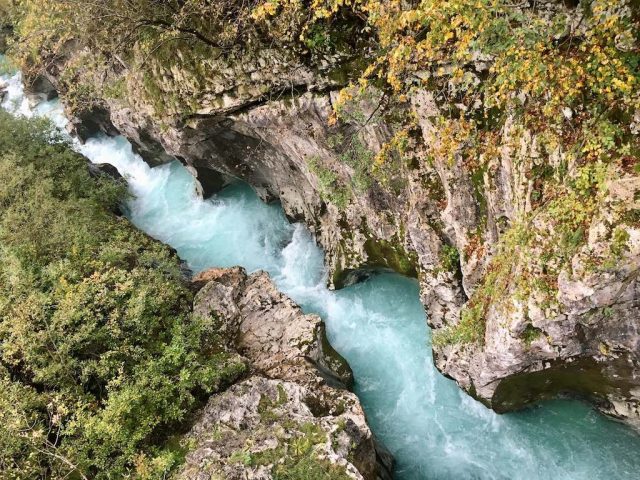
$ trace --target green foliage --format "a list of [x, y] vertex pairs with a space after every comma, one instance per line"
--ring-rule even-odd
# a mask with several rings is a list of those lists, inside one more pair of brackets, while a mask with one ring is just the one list
[[280, 444], [277, 448], [260, 452], [256, 454], [250, 454], [246, 452], [237, 452], [233, 457], [247, 465], [273, 465], [272, 473], [274, 480], [346, 480], [350, 478], [342, 467], [332, 464], [328, 461], [320, 458], [315, 450], [316, 446], [323, 444], [327, 441], [327, 434], [317, 425], [310, 422], [300, 424], [294, 423], [289, 426], [297, 432], [290, 438], [280, 439]]
[[527, 324], [521, 336], [525, 344], [525, 345], [529, 346], [537, 339], [542, 335], [542, 331], [538, 328], [537, 328], [530, 324]]
[[346, 146], [342, 148], [339, 157], [340, 161], [353, 168], [354, 172], [352, 179], [352, 185], [357, 193], [362, 193], [367, 191], [371, 186], [373, 178], [372, 173], [374, 165], [374, 154], [363, 143], [357, 135], [352, 135], [346, 143]]
[[77, 154], [42, 122], [14, 119], [2, 111], [0, 118], [0, 390], [0, 473], [3, 478], [61, 478], [65, 476], [95, 478], [121, 478], [127, 476], [162, 478], [181, 461], [184, 451], [167, 437], [181, 430], [192, 411], [212, 392], [234, 379], [244, 368], [231, 360], [218, 336], [215, 320], [191, 315], [192, 294], [181, 275], [179, 260], [170, 249], [135, 229], [128, 221], [112, 213], [127, 193], [124, 185], [104, 177], [91, 178], [84, 158]]
[[622, 226], [618, 226], [613, 230], [609, 248], [608, 256], [604, 260], [602, 267], [606, 269], [609, 268], [615, 268], [623, 258], [625, 254], [629, 251], [629, 245], [630, 235], [627, 229]]
[[621, 258], [624, 253], [629, 250], [628, 243], [630, 239], [630, 234], [626, 229], [622, 228], [616, 228], [613, 233], [612, 243], [610, 247], [612, 255], [617, 259]]
[[458, 270], [460, 262], [460, 256], [459, 252], [455, 246], [446, 244], [442, 246], [440, 257], [440, 268], [447, 272], [454, 272], [454, 273]]
[[273, 476], [274, 480], [347, 480], [351, 478], [341, 467], [331, 464], [326, 460], [322, 460], [310, 454], [307, 454], [293, 462], [283, 464], [276, 467]]
[[2, 55], [0, 55], [0, 75], [5, 75], [12, 74], [16, 71], [14, 66], [8, 58]]
[[329, 50], [333, 42], [331, 36], [331, 32], [325, 25], [317, 24], [311, 27], [303, 40], [306, 47], [313, 51], [318, 51]]
[[485, 327], [483, 305], [478, 304], [463, 308], [459, 322], [454, 325], [446, 327], [435, 332], [433, 336], [433, 345], [440, 347], [447, 345], [456, 344], [476, 343], [481, 342], [484, 338]]
[[346, 186], [341, 184], [337, 174], [332, 170], [321, 164], [321, 160], [315, 156], [308, 159], [308, 164], [311, 172], [315, 174], [318, 180], [318, 185], [320, 194], [323, 199], [335, 205], [338, 209], [343, 210], [347, 207], [351, 197], [351, 190]]
[[434, 333], [433, 340], [434, 346], [443, 346], [453, 344], [482, 343], [484, 339], [487, 312], [492, 305], [501, 301], [508, 303], [510, 298], [507, 294], [511, 289], [530, 288], [528, 275], [513, 276], [513, 268], [518, 265], [521, 258], [526, 258], [529, 246], [533, 242], [534, 238], [526, 223], [517, 223], [506, 233], [498, 251], [495, 255], [482, 281], [478, 286], [467, 304], [462, 308], [459, 322], [448, 326]]
[[[65, 71], [75, 68], [77, 74], [63, 80], [66, 97], [74, 96], [79, 84], [96, 90], [96, 99], [105, 96], [113, 98], [113, 77], [124, 76], [127, 81], [122, 100], [149, 108], [158, 121], [172, 116], [183, 117], [206, 108], [225, 107], [222, 95], [212, 95], [213, 91], [219, 92], [220, 84], [236, 80], [241, 87], [234, 93], [241, 97], [255, 96], [289, 90], [293, 71], [299, 67], [301, 58], [314, 69], [326, 68], [326, 58], [338, 50], [342, 53], [353, 52], [355, 39], [360, 37], [350, 21], [322, 21], [310, 26], [305, 23], [305, 15], [298, 10], [282, 9], [276, 22], [255, 15], [259, 1], [227, 0], [208, 1], [200, 0], [134, 0], [85, 1], [81, 0], [23, 0], [16, 3], [14, 22], [17, 40], [12, 51], [25, 74], [30, 78], [37, 74], [51, 58], [66, 57]], [[239, 64], [259, 65], [267, 82], [253, 81], [253, 75], [245, 74]], [[66, 55], [72, 40], [83, 47], [70, 58]], [[273, 62], [278, 63], [280, 75], [273, 75]], [[262, 53], [267, 50], [269, 54], [265, 65]], [[79, 102], [79, 108], [91, 106]], [[308, 30], [308, 36], [302, 36], [303, 30]], [[229, 75], [235, 68], [238, 75]], [[68, 106], [76, 101], [67, 99]], [[250, 79], [258, 85], [249, 85]]]

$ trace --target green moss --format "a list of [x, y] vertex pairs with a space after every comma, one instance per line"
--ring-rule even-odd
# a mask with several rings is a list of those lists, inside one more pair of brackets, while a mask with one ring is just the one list
[[320, 358], [317, 360], [319, 369], [327, 369], [329, 375], [337, 377], [343, 385], [350, 389], [353, 383], [353, 373], [346, 359], [334, 349], [327, 338], [325, 324], [321, 323], [316, 333], [316, 340], [320, 348]]
[[265, 395], [261, 395], [258, 405], [258, 412], [262, 421], [268, 424], [274, 423], [279, 417], [278, 413], [274, 410], [277, 405], [277, 401], [272, 400], [269, 396]]
[[114, 81], [103, 87], [103, 93], [105, 98], [118, 99], [126, 99], [127, 92], [127, 88], [126, 81], [124, 77], [119, 77]]
[[614, 231], [612, 236], [612, 240], [610, 246], [610, 250], [611, 254], [616, 261], [620, 260], [625, 252], [629, 251], [629, 247], [628, 243], [630, 239], [630, 234], [626, 229], [618, 227]]
[[487, 208], [487, 202], [485, 194], [484, 177], [488, 169], [488, 165], [484, 164], [483, 165], [473, 170], [471, 176], [476, 204], [478, 212], [483, 224], [486, 224]]
[[365, 243], [364, 248], [367, 254], [367, 266], [374, 267], [384, 267], [389, 268], [400, 274], [415, 278], [417, 278], [417, 267], [418, 263], [417, 256], [414, 252], [407, 252], [400, 242], [396, 239], [389, 241], [372, 238], [368, 238]]
[[228, 461], [233, 464], [238, 463], [248, 466], [253, 465], [254, 461], [253, 457], [248, 451], [243, 450], [234, 452], [230, 457]]
[[439, 268], [447, 272], [457, 273], [460, 267], [460, 255], [458, 250], [455, 246], [446, 244], [442, 246], [440, 254], [440, 263]]
[[344, 467], [332, 464], [326, 460], [310, 455], [305, 455], [293, 462], [288, 462], [283, 465], [278, 465], [273, 472], [273, 476], [274, 480], [351, 480], [351, 478], [346, 472]]
[[626, 211], [621, 215], [621, 223], [625, 223], [637, 228], [640, 227], [640, 209], [630, 209]]
[[346, 209], [351, 197], [351, 190], [346, 186], [341, 184], [337, 174], [329, 168], [322, 165], [320, 157], [310, 157], [307, 161], [310, 171], [315, 174], [318, 180], [319, 193], [322, 199], [335, 205], [340, 210]]
[[461, 312], [460, 320], [457, 324], [441, 329], [433, 333], [433, 345], [439, 347], [455, 344], [480, 343], [483, 341], [485, 330], [484, 307], [481, 303], [476, 305], [464, 307]]
[[346, 480], [350, 478], [343, 467], [332, 464], [328, 461], [319, 457], [316, 447], [324, 444], [327, 440], [327, 435], [321, 427], [313, 422], [299, 423], [292, 421], [288, 421], [286, 427], [290, 435], [284, 436], [278, 439], [279, 443], [277, 447], [259, 452], [253, 453], [246, 449], [235, 452], [228, 460], [233, 463], [240, 463], [247, 466], [271, 466], [271, 473], [274, 479], [287, 480]]
[[528, 323], [521, 336], [526, 345], [529, 346], [537, 339], [542, 335], [542, 330]]
[[278, 397], [276, 403], [276, 405], [282, 405], [286, 403], [288, 399], [286, 392], [284, 388], [281, 384], [278, 384], [277, 389], [278, 393]]

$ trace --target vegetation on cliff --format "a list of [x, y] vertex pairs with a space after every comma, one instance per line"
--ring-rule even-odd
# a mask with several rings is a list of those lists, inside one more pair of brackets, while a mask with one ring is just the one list
[[[482, 321], [490, 308], [510, 308], [533, 294], [552, 317], [558, 274], [571, 266], [571, 260], [586, 243], [588, 229], [597, 215], [609, 209], [608, 227], [613, 247], [615, 237], [628, 238], [624, 226], [637, 224], [637, 209], [607, 202], [609, 185], [620, 177], [638, 175], [637, 112], [640, 106], [639, 34], [640, 10], [637, 2], [626, 0], [587, 0], [579, 2], [515, 2], [498, 0], [427, 0], [412, 2], [369, 0], [354, 2], [319, 0], [312, 3], [312, 21], [335, 19], [347, 7], [365, 19], [370, 30], [376, 34], [378, 48], [367, 69], [344, 91], [336, 107], [337, 114], [374, 85], [392, 99], [388, 105], [401, 105], [418, 89], [430, 89], [441, 111], [430, 122], [437, 142], [426, 146], [427, 157], [419, 160], [442, 159], [452, 167], [459, 156], [470, 179], [479, 176], [481, 196], [496, 180], [490, 175], [508, 148], [514, 157], [526, 135], [538, 142], [528, 158], [519, 158], [533, 187], [527, 194], [529, 206], [518, 213], [509, 230], [491, 252], [482, 249], [483, 224], [479, 224], [478, 239], [467, 239], [463, 255], [493, 254], [485, 275], [462, 313], [460, 324], [437, 335], [436, 343], [482, 341], [484, 326]], [[279, 10], [304, 7], [295, 2], [267, 1], [261, 15], [278, 15]], [[611, 268], [611, 256], [592, 253], [593, 269]], [[410, 116], [390, 143], [411, 134], [416, 125]], [[380, 165], [390, 161], [383, 147], [375, 162]], [[478, 208], [486, 223], [486, 212], [482, 212], [483, 197], [478, 199]]]
[[230, 0], [213, 1], [190, 0], [186, 1], [116, 0], [106, 2], [70, 0], [51, 2], [45, 0], [5, 1], [12, 16], [17, 40], [13, 53], [27, 74], [34, 73], [73, 50], [78, 45], [88, 46], [87, 50], [74, 53], [72, 61], [65, 66], [63, 82], [69, 90], [68, 100], [74, 108], [86, 108], [106, 97], [121, 97], [134, 102], [137, 96], [153, 110], [157, 120], [167, 117], [183, 117], [208, 110], [233, 108], [236, 104], [226, 105], [226, 99], [282, 95], [298, 86], [292, 70], [300, 69], [300, 58], [312, 69], [323, 69], [315, 53], [330, 52], [339, 44], [346, 55], [354, 48], [347, 40], [357, 32], [350, 22], [343, 22], [345, 30], [335, 27], [326, 38], [318, 31], [305, 41], [298, 41], [305, 22], [304, 12], [286, 10], [274, 21], [257, 22], [252, 15], [261, 2]]
[[245, 368], [224, 350], [214, 319], [192, 315], [192, 294], [181, 274], [179, 258], [167, 247], [136, 230], [127, 220], [113, 213], [126, 195], [126, 186], [106, 176], [90, 177], [86, 159], [76, 153], [42, 121], [15, 119], [0, 110], [0, 392], [0, 477], [5, 478], [161, 478], [179, 463], [183, 451], [176, 439], [194, 409], [212, 393], [232, 381]]

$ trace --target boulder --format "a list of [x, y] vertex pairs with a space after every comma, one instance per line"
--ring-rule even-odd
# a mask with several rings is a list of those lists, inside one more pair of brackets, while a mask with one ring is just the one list
[[393, 460], [372, 434], [357, 396], [346, 389], [353, 377], [345, 360], [331, 348], [326, 340], [321, 319], [316, 315], [306, 315], [290, 298], [279, 292], [265, 271], [249, 275], [240, 267], [226, 269], [211, 269], [197, 274], [193, 280], [195, 290], [194, 311], [197, 315], [216, 317], [219, 331], [246, 360], [249, 367], [248, 378], [218, 395], [212, 397], [188, 435], [195, 444], [178, 476], [184, 479], [268, 479], [303, 465], [328, 472], [336, 479], [390, 479]]

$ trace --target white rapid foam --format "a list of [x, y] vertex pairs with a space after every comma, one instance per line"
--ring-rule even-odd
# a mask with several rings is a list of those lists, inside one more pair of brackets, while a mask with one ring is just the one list
[[[326, 289], [322, 254], [304, 225], [289, 225], [279, 205], [266, 205], [244, 184], [232, 185], [210, 200], [204, 200], [195, 195], [194, 180], [178, 162], [151, 169], [134, 153], [125, 139], [99, 136], [82, 145], [75, 141], [74, 146], [94, 163], [111, 163], [127, 178], [134, 197], [127, 205], [128, 216], [139, 228], [174, 247], [196, 272], [211, 266], [243, 265], [249, 271], [263, 269], [269, 272], [279, 286], [307, 310], [319, 313], [326, 320], [330, 341], [349, 361], [355, 373], [355, 389], [362, 401], [373, 429], [397, 459], [396, 479], [434, 479], [550, 479], [559, 480], [636, 479], [640, 477], [640, 438], [627, 428], [608, 420], [581, 403], [574, 401], [553, 401], [521, 412], [499, 416], [468, 396], [437, 372], [432, 363], [430, 337], [415, 281], [393, 274], [376, 275], [364, 282], [335, 292]], [[10, 80], [10, 93], [3, 106], [17, 114], [34, 115], [22, 93], [19, 76]], [[50, 116], [61, 129], [66, 124], [58, 102], [48, 102], [37, 107], [34, 113]]]

